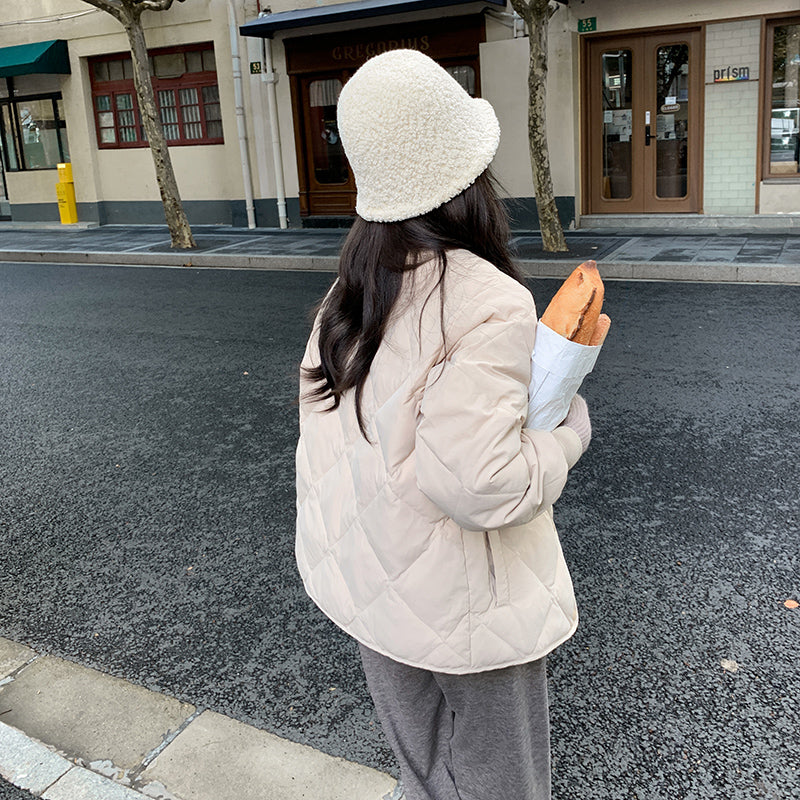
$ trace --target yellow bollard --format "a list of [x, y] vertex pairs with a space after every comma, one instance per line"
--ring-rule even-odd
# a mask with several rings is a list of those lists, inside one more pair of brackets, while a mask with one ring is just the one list
[[56, 191], [61, 222], [63, 224], [72, 224], [78, 222], [77, 209], [71, 163], [59, 163], [57, 166], [59, 181], [56, 185]]

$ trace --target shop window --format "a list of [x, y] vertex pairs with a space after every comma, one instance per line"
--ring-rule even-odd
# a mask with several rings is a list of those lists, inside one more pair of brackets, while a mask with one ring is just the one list
[[180, 78], [186, 71], [185, 54], [181, 52], [175, 53], [167, 53], [153, 56], [151, 62], [153, 67], [152, 72], [156, 78]]
[[348, 182], [349, 172], [338, 131], [337, 116], [337, 104], [343, 83], [338, 79], [313, 80], [309, 85], [309, 110], [314, 178], [318, 184], [344, 184]]
[[603, 119], [602, 138], [603, 172], [602, 199], [630, 199], [632, 191], [632, 149], [631, 136], [633, 97], [633, 54], [631, 49], [615, 49], [601, 54]]
[[5, 169], [11, 171], [55, 169], [57, 164], [69, 161], [69, 150], [61, 94], [15, 97], [9, 88], [8, 99], [0, 99], [0, 135]]
[[210, 138], [217, 138], [221, 140], [223, 136], [221, 110], [219, 94], [219, 89], [217, 85], [202, 87], [203, 106], [206, 126], [207, 131]]
[[134, 95], [130, 92], [119, 92], [111, 94], [95, 95], [95, 103], [98, 137], [101, 144], [110, 145], [131, 143], [136, 144], [142, 137], [142, 133], [134, 103]]
[[768, 84], [766, 117], [768, 128], [765, 137], [765, 177], [800, 177], [800, 100], [798, 92], [800, 85], [800, 18], [769, 22], [767, 32], [767, 73], [771, 79]]
[[[168, 145], [215, 144], [223, 142], [222, 122], [214, 54], [211, 43], [196, 46], [158, 50], [150, 53], [150, 67], [158, 112]], [[132, 77], [132, 63], [130, 55], [119, 54], [92, 59], [90, 66], [98, 143], [102, 149], [113, 148], [145, 147], [147, 143]]]
[[470, 96], [475, 97], [475, 71], [473, 67], [466, 65], [458, 65], [456, 66], [446, 66], [445, 69], [461, 86]]
[[130, 57], [107, 61], [94, 62], [92, 66], [92, 76], [95, 81], [101, 81], [132, 80], [132, 62]]

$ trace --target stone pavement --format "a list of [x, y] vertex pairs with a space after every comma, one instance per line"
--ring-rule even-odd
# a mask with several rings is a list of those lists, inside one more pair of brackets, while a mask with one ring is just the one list
[[[171, 251], [168, 233], [164, 226], [70, 225], [0, 222], [0, 261], [23, 261], [267, 269], [336, 270], [338, 252], [346, 232], [340, 229], [238, 229], [216, 226], [197, 226], [193, 228], [198, 247], [192, 251]], [[627, 279], [800, 284], [800, 230], [787, 224], [785, 232], [727, 229], [716, 231], [688, 228], [678, 235], [673, 229], [658, 233], [592, 231], [571, 231], [566, 234], [569, 252], [561, 255], [543, 252], [538, 232], [514, 232], [512, 244], [524, 269], [530, 276], [562, 278], [573, 268], [575, 260], [596, 259], [604, 277], [611, 279]]]
[[25, 646], [0, 637], [0, 777], [44, 800], [140, 800], [144, 797], [171, 800], [375, 800], [392, 791], [394, 780], [379, 771], [330, 756], [232, 719], [65, 660], [37, 653]]

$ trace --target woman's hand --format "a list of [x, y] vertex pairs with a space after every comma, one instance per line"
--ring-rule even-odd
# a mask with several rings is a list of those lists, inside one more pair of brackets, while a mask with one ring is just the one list
[[562, 423], [562, 425], [570, 428], [577, 433], [581, 441], [584, 454], [588, 448], [591, 438], [591, 424], [587, 404], [583, 397], [577, 393], [572, 400], [566, 417]]

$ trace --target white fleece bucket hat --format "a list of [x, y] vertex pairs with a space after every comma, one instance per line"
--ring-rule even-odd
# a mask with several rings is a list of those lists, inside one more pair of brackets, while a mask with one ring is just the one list
[[338, 127], [345, 152], [355, 176], [357, 191], [356, 211], [364, 220], [382, 222], [399, 221], [427, 213], [453, 198], [473, 183], [494, 158], [500, 139], [500, 128], [492, 106], [485, 100], [470, 97], [457, 81], [432, 59], [416, 50], [392, 50], [370, 59], [351, 77], [342, 90], [338, 102]]

